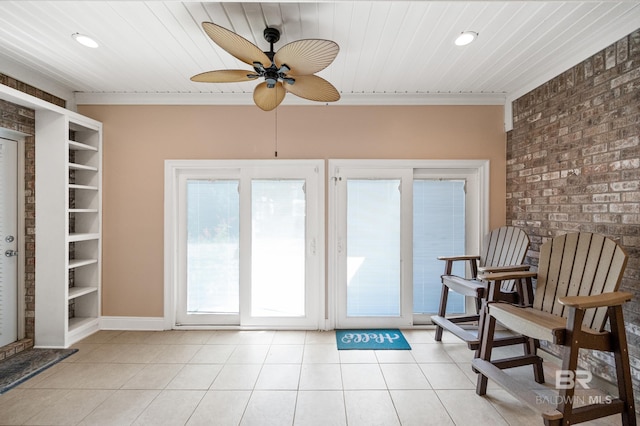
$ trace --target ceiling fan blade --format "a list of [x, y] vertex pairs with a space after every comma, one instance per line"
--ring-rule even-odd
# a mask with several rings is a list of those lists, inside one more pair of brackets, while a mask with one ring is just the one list
[[278, 50], [274, 57], [274, 61], [279, 69], [285, 63], [290, 69], [292, 74], [297, 76], [314, 74], [322, 70], [332, 63], [339, 51], [339, 46], [333, 41], [317, 39], [303, 39], [287, 44]]
[[220, 26], [210, 22], [203, 22], [202, 27], [209, 37], [217, 44], [226, 51], [238, 59], [252, 66], [256, 62], [260, 62], [264, 67], [268, 68], [271, 64], [271, 62], [265, 53], [254, 44], [237, 34]]
[[247, 76], [253, 73], [247, 70], [216, 70], [198, 74], [191, 77], [191, 80], [195, 82], [216, 83], [241, 82], [255, 80], [256, 77], [251, 78]]
[[340, 99], [340, 95], [338, 91], [331, 83], [320, 77], [313, 75], [306, 75], [301, 76], [290, 76], [295, 79], [294, 84], [286, 84], [284, 89], [300, 97], [314, 101], [325, 102], [333, 102]]
[[275, 87], [271, 88], [268, 87], [266, 81], [256, 86], [253, 95], [255, 104], [264, 111], [269, 111], [275, 109], [283, 100], [286, 94], [286, 91], [280, 82], [276, 83]]

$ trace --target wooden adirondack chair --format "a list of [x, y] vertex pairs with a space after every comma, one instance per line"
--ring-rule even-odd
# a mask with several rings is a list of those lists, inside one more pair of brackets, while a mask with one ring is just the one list
[[[479, 358], [473, 360], [472, 365], [479, 374], [476, 392], [480, 395], [486, 394], [487, 378], [492, 379], [536, 411], [540, 412], [546, 425], [568, 425], [620, 413], [624, 425], [635, 425], [634, 401], [623, 316], [622, 305], [631, 299], [632, 295], [618, 290], [628, 258], [621, 247], [612, 240], [601, 235], [583, 232], [563, 235], [552, 239], [541, 246], [536, 290], [532, 307], [516, 306], [502, 302], [487, 302], [484, 310], [486, 315]], [[542, 383], [542, 359], [534, 354], [502, 360], [491, 360], [496, 321], [529, 339], [531, 346], [542, 339], [564, 347], [561, 373], [572, 379], [578, 377], [577, 368], [578, 352], [581, 348], [611, 352], [615, 359], [618, 395], [575, 408], [575, 383], [570, 379], [560, 387], [555, 398], [541, 398], [539, 393], [506, 373], [502, 369], [533, 364], [537, 382]], [[483, 279], [490, 281], [488, 301], [494, 289], [502, 280], [523, 279], [530, 285], [536, 274], [529, 272], [486, 274]], [[604, 328], [608, 318], [611, 331]]]
[[[484, 238], [481, 255], [445, 256], [437, 257], [445, 262], [445, 270], [441, 278], [442, 286], [438, 315], [432, 316], [431, 320], [436, 326], [435, 340], [440, 342], [444, 328], [466, 342], [469, 348], [475, 350], [479, 348], [479, 335], [461, 327], [460, 324], [479, 322], [480, 318], [478, 313], [482, 305], [482, 301], [485, 297], [487, 284], [478, 278], [478, 271], [485, 273], [489, 272], [522, 271], [528, 270], [530, 266], [522, 265], [529, 246], [529, 238], [524, 231], [516, 227], [506, 226], [493, 230]], [[475, 297], [476, 313], [471, 315], [453, 316], [446, 316], [446, 312], [449, 290], [467, 296]], [[501, 297], [512, 302], [517, 302], [519, 294], [516, 281], [504, 281], [501, 290]], [[460, 261], [467, 262], [472, 276], [467, 278], [452, 275], [453, 263]], [[507, 340], [500, 340], [504, 344], [511, 344], [519, 342]]]

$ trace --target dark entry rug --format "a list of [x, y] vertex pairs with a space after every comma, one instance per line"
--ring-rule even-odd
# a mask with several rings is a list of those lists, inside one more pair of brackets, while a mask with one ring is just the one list
[[30, 349], [10, 357], [0, 362], [0, 395], [18, 385], [78, 351], [78, 349]]
[[400, 330], [396, 329], [362, 329], [360, 330], [336, 330], [336, 335], [337, 345], [339, 350], [410, 350], [411, 348]]

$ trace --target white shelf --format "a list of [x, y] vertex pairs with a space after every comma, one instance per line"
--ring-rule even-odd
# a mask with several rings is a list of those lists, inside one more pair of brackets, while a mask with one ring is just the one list
[[70, 300], [83, 296], [87, 294], [93, 293], [98, 291], [98, 287], [84, 286], [77, 286], [75, 287], [69, 288], [68, 299], [69, 300]]
[[75, 150], [92, 151], [98, 151], [98, 148], [90, 145], [70, 140], [68, 142], [70, 151], [71, 150]]
[[73, 209], [69, 209], [68, 212], [71, 213], [98, 213], [98, 209], [89, 209], [75, 208]]
[[98, 262], [98, 260], [96, 259], [71, 259], [73, 260], [69, 260], [68, 269], [72, 269], [77, 268], [84, 266], [93, 264]]
[[71, 242], [87, 241], [100, 239], [100, 234], [98, 233], [70, 233], [69, 236], [68, 241]]
[[68, 163], [68, 168], [72, 170], [80, 170], [97, 172], [98, 168], [95, 167], [82, 164], [74, 163]]
[[69, 319], [68, 327], [69, 331], [70, 332], [87, 325], [89, 325], [96, 321], [96, 317], [75, 317]]
[[69, 189], [89, 190], [91, 190], [96, 191], [100, 189], [96, 186], [85, 185], [75, 184], [70, 184], [68, 185]]
[[[90, 118], [62, 109], [36, 111], [36, 158], [46, 158], [48, 161], [36, 162], [36, 222], [38, 226], [36, 237], [36, 258], [43, 260], [36, 263], [36, 299], [45, 302], [36, 304], [35, 344], [44, 347], [68, 347], [99, 329], [101, 310], [101, 248], [102, 216], [101, 212], [102, 164], [102, 124]], [[50, 253], [59, 253], [69, 260], [62, 263]]]

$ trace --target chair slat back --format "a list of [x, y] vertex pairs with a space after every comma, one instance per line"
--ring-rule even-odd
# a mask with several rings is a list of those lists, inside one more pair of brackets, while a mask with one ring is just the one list
[[[482, 247], [483, 249], [480, 260], [480, 266], [498, 266], [521, 265], [524, 261], [530, 243], [529, 238], [526, 232], [519, 228], [508, 226], [504, 226], [499, 228], [495, 229], [485, 236]], [[504, 291], [513, 291], [515, 282], [512, 280], [503, 282], [501, 288]]]
[[480, 266], [499, 266], [518, 265], [523, 263], [529, 244], [529, 237], [523, 230], [515, 227], [505, 226], [493, 230], [486, 236], [483, 242], [483, 250], [480, 261]]
[[[566, 317], [569, 311], [564, 306], [557, 302], [558, 297], [581, 295], [594, 295], [616, 291], [620, 285], [628, 257], [622, 248], [612, 240], [601, 235], [586, 232], [566, 234], [552, 239], [541, 246], [539, 262], [537, 283], [533, 307], [553, 314]], [[602, 330], [605, 324], [607, 311], [606, 307], [594, 309], [589, 309], [585, 314], [583, 325], [596, 330]]]

